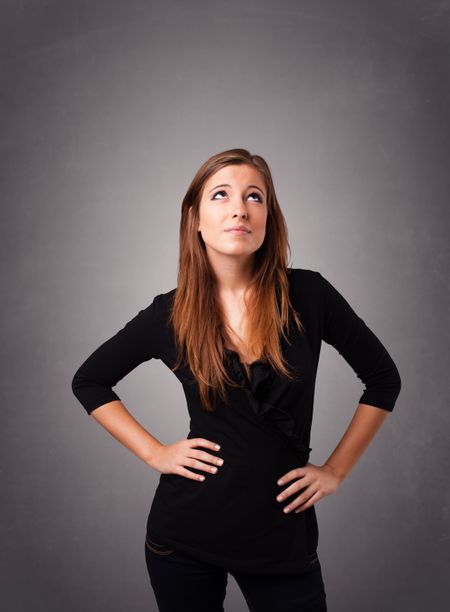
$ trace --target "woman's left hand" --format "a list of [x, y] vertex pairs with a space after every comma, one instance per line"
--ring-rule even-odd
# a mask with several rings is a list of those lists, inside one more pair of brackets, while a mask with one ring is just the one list
[[292, 484], [285, 489], [275, 498], [280, 502], [291, 496], [302, 489], [302, 493], [296, 497], [284, 508], [284, 512], [289, 512], [295, 509], [295, 513], [305, 510], [323, 497], [336, 491], [343, 479], [336, 474], [331, 466], [327, 464], [318, 466], [308, 462], [305, 466], [293, 469], [284, 475], [279, 479], [277, 484], [285, 485], [289, 481], [296, 480]]

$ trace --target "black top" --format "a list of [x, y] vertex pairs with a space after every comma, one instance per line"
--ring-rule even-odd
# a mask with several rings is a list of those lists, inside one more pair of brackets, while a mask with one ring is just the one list
[[[260, 360], [251, 363], [249, 380], [237, 352], [227, 349], [225, 362], [228, 371], [241, 386], [237, 389], [227, 385], [230, 407], [219, 399], [215, 413], [201, 408], [198, 385], [187, 365], [174, 373], [183, 385], [190, 417], [190, 430], [186, 438], [203, 437], [221, 444], [221, 451], [207, 450], [225, 460], [215, 475], [190, 467], [191, 471], [205, 475], [205, 481], [198, 481], [175, 474], [161, 474], [147, 520], [147, 535], [153, 540], [229, 570], [274, 574], [305, 571], [317, 558], [318, 528], [314, 505], [299, 513], [283, 513], [283, 507], [300, 493], [278, 503], [276, 496], [287, 487], [277, 485], [278, 478], [293, 468], [304, 466], [308, 460], [316, 375], [322, 340], [333, 346], [352, 368], [365, 387], [359, 401], [391, 412], [400, 393], [401, 381], [397, 367], [384, 346], [338, 291], [318, 271], [288, 268], [291, 303], [299, 314], [306, 331], [304, 337], [294, 324], [288, 334], [289, 344], [282, 336], [281, 347], [288, 364], [300, 375], [300, 380], [292, 381], [279, 377], [271, 366]], [[173, 328], [166, 323], [176, 289], [159, 295], [113, 336], [96, 349], [79, 368], [72, 381], [73, 392], [88, 413], [106, 403], [120, 398], [111, 388], [142, 362], [155, 358], [160, 359], [171, 369], [176, 363], [176, 351]]]

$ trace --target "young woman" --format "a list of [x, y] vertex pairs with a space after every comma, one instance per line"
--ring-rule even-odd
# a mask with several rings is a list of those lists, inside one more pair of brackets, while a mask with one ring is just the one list
[[[153, 301], [86, 359], [74, 376], [71, 388], [87, 412], [133, 453], [161, 474], [146, 524], [145, 557], [151, 585], [161, 612], [223, 612], [228, 572], [235, 578], [253, 612], [326, 612], [326, 595], [317, 551], [318, 531], [314, 503], [335, 492], [393, 409], [401, 387], [399, 372], [387, 350], [334, 286], [320, 272], [287, 266], [287, 231], [268, 166], [264, 159], [243, 149], [232, 149], [210, 157], [199, 169], [183, 200], [181, 214], [178, 286], [154, 297]], [[152, 358], [161, 359], [182, 383], [190, 417], [190, 431], [185, 439], [162, 444], [133, 418], [112, 388], [137, 365]], [[322, 466], [308, 462], [315, 382], [322, 340], [334, 346], [365, 385], [353, 418], [341, 441]]]

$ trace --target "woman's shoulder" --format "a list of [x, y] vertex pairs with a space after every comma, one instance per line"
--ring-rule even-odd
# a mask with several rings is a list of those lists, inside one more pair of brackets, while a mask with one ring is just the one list
[[321, 275], [319, 271], [305, 268], [288, 268], [287, 270], [289, 279], [291, 283], [297, 284], [301, 284], [305, 287], [317, 287], [320, 283]]
[[313, 309], [319, 308], [323, 299], [323, 277], [317, 269], [298, 268], [288, 268], [288, 274], [291, 298], [299, 307], [301, 304], [305, 308], [308, 304]]
[[155, 294], [139, 312], [139, 321], [144, 324], [147, 324], [151, 320], [154, 322], [161, 322], [166, 319], [171, 307], [176, 290], [174, 289], [167, 292]]
[[[302, 290], [303, 294], [307, 293], [311, 295], [318, 295], [322, 289], [323, 276], [318, 270], [296, 267], [287, 267], [287, 274], [291, 288], [295, 291]], [[155, 295], [153, 302], [154, 309], [161, 313], [167, 312], [173, 304], [177, 289], [177, 286], [169, 291]]]
[[176, 291], [176, 287], [164, 293], [160, 293], [154, 296], [152, 304], [155, 314], [162, 316], [166, 316], [172, 307]]
[[165, 305], [169, 304], [174, 301], [172, 300], [174, 299], [177, 288], [174, 288], [164, 293], [161, 293], [155, 296], [155, 300], [158, 300], [161, 305]]

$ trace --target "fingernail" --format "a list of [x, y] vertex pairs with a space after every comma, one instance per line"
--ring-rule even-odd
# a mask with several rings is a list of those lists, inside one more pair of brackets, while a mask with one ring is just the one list
[[220, 449], [220, 445], [216, 444], [215, 447], [216, 450], [219, 450]]
[[281, 479], [277, 481], [279, 482], [276, 484], [280, 484], [279, 485], [283, 483], [283, 480]]

